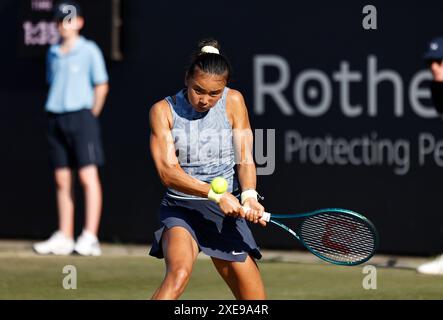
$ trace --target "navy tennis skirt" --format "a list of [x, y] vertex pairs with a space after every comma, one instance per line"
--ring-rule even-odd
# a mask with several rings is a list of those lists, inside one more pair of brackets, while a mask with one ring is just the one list
[[188, 199], [170, 194], [166, 194], [161, 203], [159, 212], [161, 227], [154, 234], [154, 239], [149, 255], [159, 258], [164, 258], [161, 239], [164, 231], [173, 227], [183, 227], [190, 233], [197, 243], [200, 251], [203, 251], [208, 256], [228, 261], [244, 262], [249, 254], [256, 259], [260, 259], [262, 256], [245, 219], [225, 216], [216, 203], [205, 199]]

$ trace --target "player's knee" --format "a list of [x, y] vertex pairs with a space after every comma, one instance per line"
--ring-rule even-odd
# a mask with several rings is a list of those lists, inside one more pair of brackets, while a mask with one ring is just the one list
[[170, 272], [170, 277], [172, 278], [173, 282], [173, 287], [174, 291], [181, 292], [183, 291], [187, 284], [190, 278], [191, 272], [188, 268], [182, 267], [180, 267]]

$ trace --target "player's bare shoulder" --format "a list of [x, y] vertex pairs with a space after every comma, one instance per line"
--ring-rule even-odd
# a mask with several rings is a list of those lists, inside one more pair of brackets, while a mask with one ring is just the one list
[[228, 90], [226, 108], [227, 115], [232, 125], [234, 123], [234, 119], [242, 118], [246, 115], [247, 117], [247, 109], [244, 98], [241, 92], [237, 90], [233, 89]]
[[227, 104], [233, 107], [236, 107], [241, 108], [245, 107], [245, 103], [244, 98], [241, 92], [237, 90], [233, 89], [231, 89], [228, 91], [227, 98]]
[[163, 99], [159, 101], [152, 105], [149, 112], [149, 116], [151, 128], [154, 128], [160, 126], [165, 126], [167, 125], [171, 130], [172, 126], [172, 119], [173, 119], [169, 104], [168, 103], [165, 99]]

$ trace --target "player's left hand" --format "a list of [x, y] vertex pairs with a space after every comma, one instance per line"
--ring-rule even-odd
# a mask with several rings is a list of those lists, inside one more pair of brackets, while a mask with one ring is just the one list
[[252, 198], [247, 198], [249, 199], [246, 199], [243, 205], [244, 207], [251, 208], [245, 214], [245, 219], [248, 221], [255, 223], [259, 223], [263, 226], [266, 226], [266, 221], [261, 220], [261, 216], [262, 217], [265, 210], [264, 208], [256, 199]]

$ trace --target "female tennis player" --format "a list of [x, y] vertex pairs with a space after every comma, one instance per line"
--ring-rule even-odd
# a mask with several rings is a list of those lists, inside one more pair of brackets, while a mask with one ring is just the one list
[[[205, 40], [200, 42], [185, 76], [185, 89], [154, 104], [150, 111], [151, 136], [150, 141], [151, 152], [159, 177], [168, 190], [161, 203], [159, 212], [161, 228], [155, 232], [150, 255], [165, 259], [166, 275], [160, 286], [153, 295], [152, 299], [178, 299], [183, 292], [189, 280], [195, 260], [200, 251], [211, 257], [216, 268], [237, 299], [265, 299], [265, 291], [259, 271], [254, 259], [260, 259], [261, 255], [246, 221], [267, 225], [260, 220], [265, 208], [257, 201], [256, 182], [256, 169], [252, 154], [253, 139], [246, 106], [241, 93], [227, 87], [230, 77], [231, 69], [227, 58], [221, 54], [217, 40]], [[210, 182], [219, 175], [228, 181], [228, 191], [218, 195], [211, 189]], [[251, 208], [245, 211], [242, 206]]]

